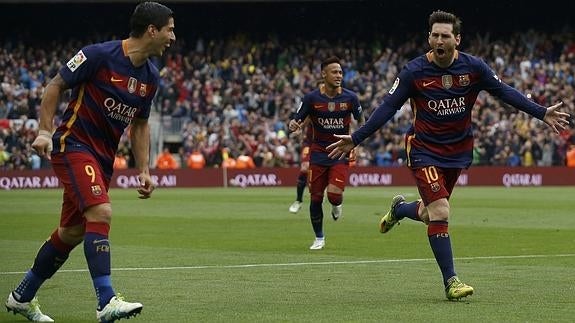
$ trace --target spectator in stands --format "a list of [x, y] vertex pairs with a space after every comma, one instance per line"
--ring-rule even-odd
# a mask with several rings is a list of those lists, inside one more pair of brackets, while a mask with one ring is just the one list
[[236, 161], [231, 155], [222, 160], [222, 168], [233, 169], [237, 168], [236, 167]]
[[236, 163], [235, 168], [238, 169], [250, 169], [255, 168], [255, 165], [252, 157], [245, 153], [241, 153], [236, 159]]
[[194, 150], [188, 157], [187, 160], [187, 164], [188, 168], [195, 169], [201, 169], [205, 167], [206, 162], [205, 158], [202, 153], [198, 150]]
[[157, 158], [155, 164], [156, 169], [167, 170], [172, 170], [177, 169], [179, 168], [178, 163], [178, 162], [171, 153], [168, 147], [165, 147], [162, 152]]
[[569, 167], [575, 167], [575, 144], [572, 144], [567, 152], [566, 157], [566, 165]]
[[5, 149], [5, 147], [3, 141], [0, 141], [0, 168], [1, 170], [5, 170], [8, 167], [10, 159], [10, 155]]
[[128, 161], [125, 155], [120, 151], [118, 151], [115, 156], [113, 167], [114, 170], [123, 170], [128, 169]]

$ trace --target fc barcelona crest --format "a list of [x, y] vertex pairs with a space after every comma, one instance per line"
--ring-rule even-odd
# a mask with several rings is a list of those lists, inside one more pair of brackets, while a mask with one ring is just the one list
[[439, 191], [440, 189], [440, 184], [438, 182], [434, 182], [430, 184], [431, 191], [435, 193]]
[[466, 75], [459, 75], [459, 86], [463, 87], [464, 86], [468, 86], [470, 83], [470, 78], [468, 74], [464, 74]]
[[348, 106], [349, 105], [345, 102], [341, 103], [339, 105], [340, 110], [343, 111], [347, 110]]
[[453, 80], [452, 75], [443, 75], [442, 78], [442, 85], [444, 89], [449, 89], [451, 88], [453, 84]]
[[135, 77], [130, 77], [128, 81], [128, 91], [129, 93], [133, 93], [136, 92], [137, 84], [137, 79], [133, 78]]
[[328, 109], [331, 113], [332, 112], [335, 110], [335, 102], [329, 102], [328, 105]]
[[92, 187], [91, 185], [91, 190], [93, 195], [98, 196], [100, 196], [102, 194], [102, 190], [100, 186], [101, 185], [93, 185]]

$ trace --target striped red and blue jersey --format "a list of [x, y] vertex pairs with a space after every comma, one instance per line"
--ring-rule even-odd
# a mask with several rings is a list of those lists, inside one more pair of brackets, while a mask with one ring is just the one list
[[305, 95], [296, 113], [294, 119], [299, 121], [304, 119], [309, 116], [311, 120], [311, 147], [310, 162], [317, 165], [330, 166], [339, 163], [347, 163], [347, 160], [334, 160], [328, 157], [327, 146], [339, 140], [334, 134], [349, 134], [352, 117], [356, 120], [360, 120], [362, 109], [358, 97], [353, 91], [340, 87], [336, 96], [332, 97], [327, 96], [325, 92], [325, 87], [322, 83], [319, 88]]
[[159, 80], [159, 72], [150, 60], [139, 67], [134, 67], [127, 54], [126, 41], [116, 40], [86, 46], [79, 51], [67, 64], [60, 69], [59, 73], [68, 86], [72, 89], [71, 97], [67, 108], [64, 113], [62, 121], [53, 136], [54, 148], [53, 153], [59, 153], [75, 151], [83, 151], [91, 153], [99, 160], [106, 177], [111, 178], [113, 170], [114, 157], [122, 134], [134, 118], [148, 119], [151, 105], [157, 89]]
[[302, 146], [310, 146], [312, 141], [313, 135], [313, 127], [310, 123], [305, 126], [304, 133], [302, 141]]
[[398, 76], [388, 94], [372, 114], [366, 124], [352, 134], [352, 140], [357, 145], [391, 119], [404, 102], [409, 100], [414, 114], [412, 126], [406, 135], [407, 162], [409, 167], [417, 168], [432, 165], [447, 168], [466, 168], [471, 165], [473, 146], [473, 127], [471, 117], [472, 108], [480, 91], [485, 90], [505, 102], [541, 120], [545, 117], [546, 108], [531, 101], [517, 90], [502, 82], [499, 78], [483, 60], [463, 52], [455, 51], [455, 61], [447, 68], [442, 68], [433, 63], [433, 53], [429, 52], [407, 63]]

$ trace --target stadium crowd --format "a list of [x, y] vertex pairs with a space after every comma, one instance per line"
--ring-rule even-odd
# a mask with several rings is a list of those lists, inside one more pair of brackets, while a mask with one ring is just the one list
[[[296, 167], [299, 160], [299, 140], [288, 133], [287, 124], [303, 96], [318, 85], [320, 60], [330, 55], [336, 54], [343, 60], [344, 86], [357, 92], [367, 118], [386, 94], [401, 66], [427, 48], [426, 39], [420, 35], [407, 35], [399, 40], [395, 37], [381, 34], [369, 41], [348, 38], [336, 40], [269, 37], [263, 40], [252, 38], [247, 34], [238, 33], [232, 36], [210, 39], [196, 38], [192, 44], [180, 39], [167, 56], [157, 62], [162, 78], [156, 101], [156, 113], [171, 124], [177, 124], [181, 139], [172, 155], [177, 155], [177, 167], [189, 167], [189, 156], [204, 157], [200, 167], [219, 167], [232, 164], [228, 160], [251, 159], [256, 167]], [[36, 135], [35, 123], [44, 86], [65, 62], [55, 58], [73, 56], [85, 39], [35, 45], [30, 43], [6, 41], [0, 44], [0, 170], [44, 168], [48, 165], [31, 150], [31, 144]], [[563, 101], [565, 111], [575, 116], [575, 39], [572, 32], [553, 33], [525, 31], [498, 37], [488, 34], [466, 36], [462, 49], [485, 59], [502, 79], [545, 107]], [[475, 106], [473, 119], [475, 132], [474, 165], [543, 166], [575, 165], [575, 148], [575, 127], [565, 131], [559, 136], [553, 136], [543, 124], [509, 108], [487, 93], [481, 93]], [[411, 110], [407, 101], [391, 123], [381, 129], [357, 149], [357, 165], [395, 167], [405, 162], [404, 134], [410, 126]], [[129, 143], [124, 139], [118, 150], [118, 167], [130, 166]], [[66, 107], [65, 98], [60, 105], [60, 115]], [[92, 41], [99, 41], [110, 37], [96, 36]]]

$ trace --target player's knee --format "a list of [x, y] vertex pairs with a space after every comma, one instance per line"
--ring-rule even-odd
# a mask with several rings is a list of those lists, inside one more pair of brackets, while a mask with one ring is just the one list
[[66, 244], [71, 246], [75, 246], [79, 244], [83, 241], [85, 230], [84, 225], [76, 225], [78, 226], [66, 227], [62, 227], [58, 228], [58, 235], [61, 241]]
[[341, 193], [337, 193], [329, 192], [327, 194], [330, 204], [335, 205], [340, 205], [342, 204], [342, 200], [343, 198]]
[[112, 212], [111, 203], [104, 203], [89, 207], [84, 213], [86, 220], [90, 222], [98, 222], [110, 224], [111, 222]]
[[428, 217], [429, 221], [448, 221], [449, 217], [450, 208], [449, 203], [446, 199], [441, 199], [431, 203], [427, 208]]

